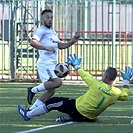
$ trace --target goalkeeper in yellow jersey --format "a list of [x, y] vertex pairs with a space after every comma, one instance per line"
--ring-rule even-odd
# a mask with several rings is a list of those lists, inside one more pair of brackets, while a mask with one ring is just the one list
[[82, 69], [80, 67], [81, 58], [78, 59], [76, 55], [70, 55], [68, 58], [69, 62], [66, 62], [70, 65], [74, 67], [74, 68], [78, 73], [82, 79], [88, 86], [89, 87], [87, 91], [82, 95], [76, 99], [67, 98], [61, 97], [53, 97], [47, 100], [43, 105], [39, 106], [32, 110], [25, 110], [21, 107], [23, 106], [18, 105], [18, 110], [25, 121], [30, 120], [32, 117], [48, 113], [52, 110], [57, 110], [61, 112], [65, 113], [69, 115], [69, 118], [65, 117], [62, 116], [57, 118], [57, 121], [62, 122], [71, 121], [75, 121], [79, 122], [84, 121], [95, 121], [98, 116], [109, 106], [113, 104], [118, 100], [124, 101], [128, 99], [128, 93], [129, 89], [128, 87], [130, 78], [132, 77], [133, 71], [129, 66], [125, 66], [125, 72], [121, 71], [121, 75], [123, 79], [123, 88], [121, 91], [120, 89], [113, 86], [112, 87], [113, 83], [117, 76], [117, 71], [116, 69], [112, 67], [108, 67], [104, 73], [102, 77], [102, 81], [100, 81], [92, 77], [93, 76], [87, 73]]

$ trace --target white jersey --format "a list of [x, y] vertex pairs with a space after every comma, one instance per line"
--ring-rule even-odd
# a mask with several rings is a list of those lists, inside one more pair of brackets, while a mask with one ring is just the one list
[[39, 29], [38, 27], [34, 33], [32, 38], [37, 39], [41, 45], [45, 46], [46, 47], [52, 47], [54, 48], [56, 52], [54, 53], [51, 51], [43, 50], [39, 50], [39, 58], [37, 63], [40, 64], [45, 65], [51, 63], [49, 62], [54, 62], [55, 64], [56, 60], [57, 52], [58, 48], [58, 44], [60, 41], [56, 34], [56, 32], [44, 26], [41, 26]]

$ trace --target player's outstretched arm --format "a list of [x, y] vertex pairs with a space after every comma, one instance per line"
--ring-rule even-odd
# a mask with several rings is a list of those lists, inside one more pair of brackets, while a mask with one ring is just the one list
[[65, 43], [59, 42], [58, 45], [59, 50], [60, 49], [64, 49], [69, 47], [78, 41], [78, 40], [80, 36], [79, 32], [75, 32], [75, 34], [71, 40]]
[[[84, 82], [89, 86], [90, 82], [91, 83], [93, 79], [92, 75], [91, 75], [83, 70], [84, 69], [80, 69], [80, 65], [82, 58], [79, 58], [75, 55], [77, 54], [72, 54], [74, 55], [70, 54], [68, 58], [68, 62], [65, 62], [68, 64], [72, 66], [73, 68], [74, 66], [74, 68], [78, 73]], [[90, 81], [91, 79], [91, 82]]]

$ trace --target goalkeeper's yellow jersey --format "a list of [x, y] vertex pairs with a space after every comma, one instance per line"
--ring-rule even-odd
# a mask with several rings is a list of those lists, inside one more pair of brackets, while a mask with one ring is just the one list
[[113, 86], [110, 86], [103, 82], [96, 79], [92, 77], [93, 76], [87, 73], [83, 70], [82, 69], [78, 69], [78, 73], [86, 84], [87, 84], [89, 88], [85, 94], [81, 96], [76, 99], [76, 107], [79, 112], [84, 116], [90, 119], [95, 119], [109, 106], [113, 104], [118, 100], [120, 100], [124, 101], [128, 99], [128, 93], [129, 89], [127, 88], [123, 88], [121, 91], [120, 89]]

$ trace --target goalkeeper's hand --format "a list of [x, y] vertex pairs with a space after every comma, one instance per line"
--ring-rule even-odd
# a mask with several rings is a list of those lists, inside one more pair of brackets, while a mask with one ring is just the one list
[[133, 69], [128, 66], [125, 66], [125, 74], [123, 71], [119, 71], [121, 72], [121, 75], [123, 79], [123, 84], [125, 85], [129, 85], [129, 81], [133, 75]]
[[65, 62], [68, 64], [74, 67], [75, 71], [76, 70], [81, 67], [80, 66], [80, 65], [82, 58], [80, 58], [78, 59], [76, 55], [77, 54], [72, 54], [74, 55], [70, 54], [68, 58], [67, 56], [68, 62]]

